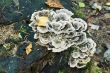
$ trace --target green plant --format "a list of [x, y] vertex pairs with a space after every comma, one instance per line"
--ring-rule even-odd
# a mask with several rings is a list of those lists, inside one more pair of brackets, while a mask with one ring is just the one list
[[102, 73], [101, 68], [98, 67], [96, 62], [92, 60], [87, 64], [87, 68], [84, 73]]

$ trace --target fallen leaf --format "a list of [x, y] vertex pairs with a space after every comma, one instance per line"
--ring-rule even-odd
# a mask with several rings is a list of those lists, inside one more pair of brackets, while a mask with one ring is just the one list
[[83, 2], [79, 2], [79, 7], [83, 8], [84, 6], [85, 8], [85, 4]]
[[32, 50], [32, 43], [30, 43], [26, 48], [26, 54], [28, 55]]
[[110, 6], [110, 2], [107, 2], [106, 5], [109, 6]]
[[90, 24], [88, 25], [92, 28], [90, 29], [97, 30], [99, 29], [99, 26], [98, 25]]
[[93, 9], [98, 9], [100, 11], [102, 8], [101, 4], [97, 3], [94, 3], [92, 6]]
[[49, 7], [56, 8], [63, 8], [63, 6], [60, 2], [59, 0], [47, 0], [47, 2], [45, 2]]
[[103, 8], [101, 6], [97, 6], [97, 9], [100, 10]]
[[110, 11], [110, 7], [108, 6], [104, 6], [105, 10], [106, 10]]
[[105, 13], [104, 16], [105, 19], [110, 19], [110, 13]]
[[39, 20], [37, 24], [39, 26], [45, 26], [48, 20], [48, 17], [44, 16], [41, 16], [40, 18], [39, 16]]

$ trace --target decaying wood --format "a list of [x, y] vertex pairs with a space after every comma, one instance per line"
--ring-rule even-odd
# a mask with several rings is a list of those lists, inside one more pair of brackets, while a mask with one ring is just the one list
[[63, 6], [60, 2], [60, 0], [47, 0], [47, 2], [45, 2], [49, 7], [56, 8], [63, 8]]

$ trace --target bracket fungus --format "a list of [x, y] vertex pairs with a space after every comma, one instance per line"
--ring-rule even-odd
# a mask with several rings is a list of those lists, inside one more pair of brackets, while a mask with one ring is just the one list
[[32, 22], [29, 25], [35, 33], [34, 38], [38, 40], [37, 41], [38, 43], [46, 46], [48, 45], [47, 49], [50, 50], [52, 50], [52, 52], [61, 52], [68, 49], [70, 47], [78, 46], [77, 47], [77, 49], [74, 49], [77, 51], [73, 51], [70, 56], [68, 64], [71, 66], [69, 67], [75, 67], [80, 68], [85, 67], [88, 62], [89, 62], [91, 58], [90, 57], [94, 55], [96, 48], [95, 50], [96, 45], [94, 41], [92, 39], [88, 38], [86, 34], [87, 24], [83, 19], [79, 18], [72, 18], [72, 17], [74, 14], [70, 11], [66, 9], [62, 9], [54, 11], [52, 10], [44, 10], [38, 11], [33, 13], [31, 19]]
[[71, 67], [75, 67], [80, 68], [85, 67], [88, 62], [89, 62], [91, 58], [89, 57], [93, 56], [94, 52], [95, 54], [96, 48], [95, 50], [96, 44], [92, 39], [88, 38], [87, 38], [85, 42], [84, 41], [83, 45], [79, 46], [81, 45], [77, 46], [77, 52], [73, 51], [71, 55], [68, 63], [70, 66]]

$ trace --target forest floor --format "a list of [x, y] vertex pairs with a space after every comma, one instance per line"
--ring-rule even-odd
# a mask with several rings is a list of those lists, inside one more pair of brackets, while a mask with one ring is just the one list
[[[49, 51], [49, 53], [46, 49], [41, 49], [46, 47], [38, 47], [40, 46], [36, 45], [35, 41], [33, 38], [33, 32], [29, 26], [27, 25], [30, 23], [30, 19], [31, 15], [34, 11], [35, 10], [39, 10], [43, 8], [48, 8], [45, 4], [45, 0], [33, 0], [31, 3], [31, 0], [24, 0], [26, 1], [18, 0], [1, 0], [0, 3], [0, 73], [16, 73], [17, 70], [18, 72], [19, 73], [110, 73], [110, 52], [109, 55], [109, 60], [105, 58], [104, 57], [105, 52], [109, 49], [110, 49], [110, 4], [109, 5], [106, 3], [110, 3], [110, 2], [109, 0], [65, 0], [62, 2], [61, 2], [63, 6], [67, 9], [71, 10], [74, 14], [75, 16], [73, 17], [76, 17], [84, 19], [88, 23], [88, 27], [87, 31], [91, 38], [95, 41], [97, 45], [96, 49], [97, 49], [95, 54], [92, 58], [92, 60], [88, 63], [86, 68], [80, 69], [74, 68], [74, 69], [69, 67], [66, 60], [68, 56], [68, 52], [66, 51], [57, 54]], [[29, 43], [32, 43], [34, 49], [31, 50], [36, 50], [28, 57], [25, 50], [21, 50], [22, 49], [27, 47]], [[96, 6], [96, 7], [97, 8], [93, 7], [95, 2], [97, 4], [101, 7]], [[63, 57], [63, 61], [60, 62], [63, 62], [59, 64], [59, 62]], [[71, 5], [65, 4], [70, 1], [70, 2]], [[25, 60], [27, 64], [23, 64]], [[106, 7], [109, 7], [108, 11], [106, 8]], [[20, 50], [21, 51], [17, 51], [19, 48]], [[36, 47], [37, 46], [37, 51], [35, 48], [36, 48]], [[10, 63], [13, 61], [13, 64]], [[38, 49], [40, 48], [41, 48], [39, 51]], [[12, 65], [13, 67], [9, 66]], [[20, 68], [21, 66], [22, 68], [22, 69]], [[82, 3], [81, 5], [79, 4]], [[37, 55], [36, 57], [34, 56]]]

